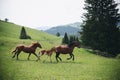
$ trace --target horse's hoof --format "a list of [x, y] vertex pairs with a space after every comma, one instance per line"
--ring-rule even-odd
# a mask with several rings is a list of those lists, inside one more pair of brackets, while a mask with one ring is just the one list
[[67, 58], [67, 60], [70, 60], [72, 58]]

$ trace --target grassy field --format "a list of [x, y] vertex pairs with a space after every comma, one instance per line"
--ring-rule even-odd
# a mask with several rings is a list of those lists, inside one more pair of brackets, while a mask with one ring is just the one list
[[[46, 55], [42, 56], [40, 61], [36, 62], [36, 57], [33, 55], [31, 55], [29, 62], [27, 59], [28, 54], [22, 52], [19, 57], [20, 60], [12, 59], [12, 55], [11, 52], [15, 47], [17, 45], [23, 43], [27, 45], [31, 44], [31, 42], [35, 41], [39, 41], [44, 49], [49, 49], [52, 47], [61, 43], [61, 38], [56, 37], [52, 35], [50, 35], [41, 31], [34, 30], [29, 28], [26, 28], [27, 33], [32, 37], [32, 40], [20, 40], [19, 37], [20, 32], [21, 28], [19, 25], [16, 25], [12, 23], [8, 23], [0, 21], [0, 80], [120, 80], [120, 61], [119, 59], [109, 58], [104, 57], [93, 54], [93, 52], [89, 50], [82, 48], [75, 48], [74, 51], [75, 59], [74, 63], [72, 60], [66, 60], [67, 57], [69, 57], [69, 55], [60, 55], [63, 61], [58, 63], [56, 62], [55, 58], [55, 54], [52, 55], [52, 63], [50, 63], [49, 57], [45, 63], [41, 62], [47, 57]], [[38, 48], [36, 52], [37, 53], [38, 53], [40, 49]]]

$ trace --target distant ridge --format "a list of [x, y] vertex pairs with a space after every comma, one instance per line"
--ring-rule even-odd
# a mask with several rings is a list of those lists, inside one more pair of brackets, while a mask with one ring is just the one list
[[79, 33], [81, 30], [81, 26], [80, 28], [81, 24], [80, 22], [76, 22], [74, 23], [73, 23], [65, 25], [56, 26], [46, 30], [44, 31], [50, 34], [56, 35], [57, 32], [59, 32], [61, 36], [64, 36], [65, 31], [68, 35], [74, 35], [79, 36], [80, 34]]

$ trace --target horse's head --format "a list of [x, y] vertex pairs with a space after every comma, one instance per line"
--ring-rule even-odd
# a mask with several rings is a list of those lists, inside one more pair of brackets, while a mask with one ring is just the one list
[[67, 46], [71, 47], [72, 46], [80, 48], [81, 44], [80, 46], [80, 42], [76, 41], [74, 41]]
[[37, 46], [40, 48], [42, 48], [41, 44], [37, 42]]
[[37, 47], [42, 48], [41, 44], [38, 42], [32, 44]]

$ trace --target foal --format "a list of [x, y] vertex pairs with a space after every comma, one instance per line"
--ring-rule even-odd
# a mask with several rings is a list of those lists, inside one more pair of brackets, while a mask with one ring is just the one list
[[48, 58], [49, 56], [50, 58], [50, 62], [52, 62], [51, 57], [54, 50], [54, 49], [47, 50], [43, 49], [45, 50], [41, 50], [38, 55], [38, 57], [40, 57], [45, 54], [47, 55], [47, 58], [42, 62], [45, 62]]

